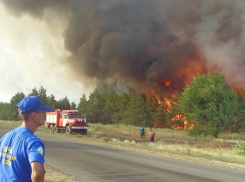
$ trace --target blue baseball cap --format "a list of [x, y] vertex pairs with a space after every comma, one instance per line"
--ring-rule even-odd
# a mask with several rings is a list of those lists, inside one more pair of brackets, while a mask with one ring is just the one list
[[20, 111], [19, 112], [23, 114], [29, 113], [41, 110], [46, 111], [50, 111], [54, 108], [50, 106], [47, 106], [43, 105], [38, 96], [28, 96], [24, 98], [17, 104], [17, 108], [18, 107]]

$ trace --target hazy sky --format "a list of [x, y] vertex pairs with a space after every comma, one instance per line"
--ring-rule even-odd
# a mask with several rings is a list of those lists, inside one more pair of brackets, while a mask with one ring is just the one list
[[12, 96], [19, 92], [23, 92], [26, 95], [32, 92], [32, 89], [36, 87], [38, 90], [42, 85], [47, 91], [47, 95], [53, 94], [57, 100], [66, 96], [72, 102], [78, 103], [80, 97], [84, 94], [88, 97], [93, 88], [88, 88], [75, 78], [76, 74], [73, 74], [67, 67], [66, 58], [70, 54], [63, 49], [64, 43], [62, 36], [62, 26], [57, 27], [55, 32], [50, 31], [49, 25], [45, 21], [40, 21], [29, 16], [16, 17], [8, 14], [0, 2], [0, 20], [1, 24], [0, 29], [0, 35], [1, 39], [0, 44], [0, 64], [1, 62], [0, 71], [1, 74], [0, 79], [0, 102], [9, 102]]

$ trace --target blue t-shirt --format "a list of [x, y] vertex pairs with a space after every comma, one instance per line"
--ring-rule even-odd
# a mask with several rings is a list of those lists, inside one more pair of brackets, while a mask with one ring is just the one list
[[31, 174], [32, 172], [31, 167], [31, 163], [35, 161], [44, 164], [44, 157], [45, 153], [44, 146], [43, 142], [37, 137], [27, 128], [18, 127], [3, 136], [0, 141], [0, 182], [31, 182]]
[[144, 127], [141, 127], [140, 130], [140, 132], [144, 132], [145, 131]]

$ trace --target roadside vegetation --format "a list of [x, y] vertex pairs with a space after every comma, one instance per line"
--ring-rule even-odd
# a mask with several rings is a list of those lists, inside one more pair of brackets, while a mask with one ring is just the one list
[[[145, 138], [140, 138], [139, 127], [127, 125], [106, 125], [99, 123], [95, 124], [91, 123], [87, 135], [82, 135], [78, 133], [73, 133], [72, 135], [68, 135], [62, 132], [56, 134], [51, 132], [45, 126], [39, 127], [37, 133], [59, 137], [66, 139], [74, 140], [84, 142], [93, 143], [101, 145], [109, 145], [109, 146], [137, 151], [165, 156], [172, 157], [184, 160], [193, 160], [199, 162], [204, 159], [207, 161], [213, 161], [245, 165], [245, 159], [243, 155], [245, 148], [245, 134], [229, 133], [221, 133], [219, 139], [212, 136], [207, 137], [201, 136], [198, 137], [190, 136], [186, 130], [165, 129], [159, 128], [153, 128], [156, 132], [155, 143], [149, 142], [149, 131], [146, 127], [146, 134]], [[15, 127], [19, 126], [21, 123], [20, 121], [14, 122], [1, 120], [0, 125]]]
[[[75, 178], [70, 175], [67, 174], [49, 165], [45, 163], [44, 165], [45, 169], [45, 178], [44, 182], [78, 182]], [[83, 181], [78, 181], [81, 182]]]

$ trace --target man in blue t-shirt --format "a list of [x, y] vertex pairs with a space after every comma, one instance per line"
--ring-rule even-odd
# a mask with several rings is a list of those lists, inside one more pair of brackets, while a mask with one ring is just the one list
[[142, 126], [141, 125], [140, 131], [141, 139], [142, 137], [145, 138], [145, 128]]
[[44, 160], [45, 150], [43, 142], [37, 137], [34, 134], [38, 127], [44, 125], [46, 118], [46, 111], [52, 110], [52, 107], [43, 105], [40, 100], [38, 96], [29, 96], [22, 99], [17, 105], [20, 117], [23, 121], [21, 126], [9, 132], [2, 137], [0, 141], [0, 182], [8, 182], [12, 181], [21, 182], [33, 182], [31, 181], [40, 182], [44, 182]]

